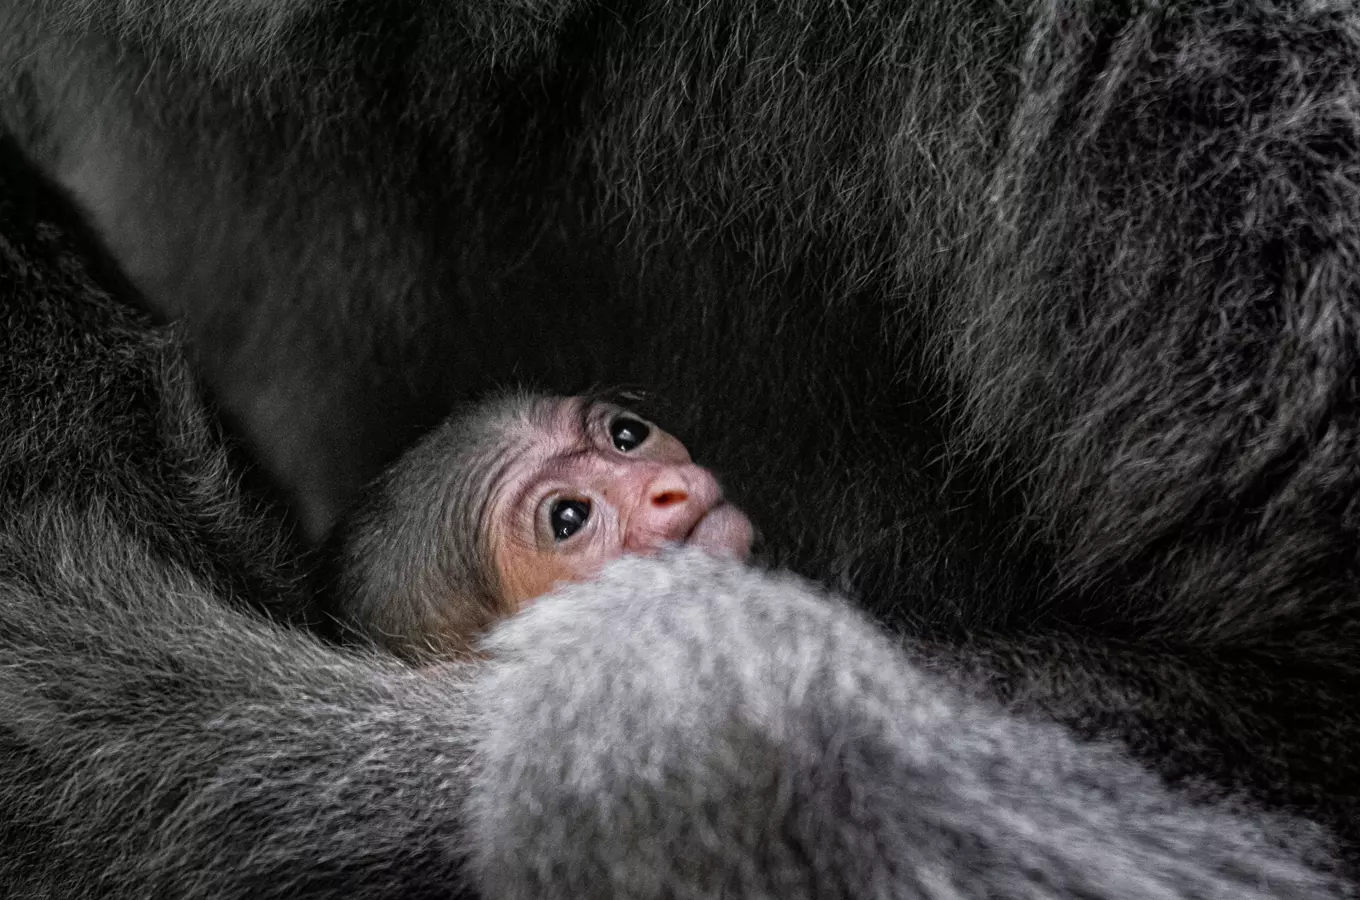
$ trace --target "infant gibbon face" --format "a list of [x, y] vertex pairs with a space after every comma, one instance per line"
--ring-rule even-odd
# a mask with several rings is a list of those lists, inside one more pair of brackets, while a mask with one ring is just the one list
[[615, 405], [576, 398], [544, 398], [531, 423], [516, 424], [506, 439], [514, 445], [496, 460], [485, 513], [489, 547], [506, 603], [518, 610], [560, 582], [586, 580], [596, 575], [605, 563], [624, 554], [651, 554], [667, 543], [689, 544], [715, 554], [745, 559], [749, 554], [754, 531], [745, 514], [724, 500], [719, 483], [709, 471], [693, 463], [685, 446], [670, 434]]

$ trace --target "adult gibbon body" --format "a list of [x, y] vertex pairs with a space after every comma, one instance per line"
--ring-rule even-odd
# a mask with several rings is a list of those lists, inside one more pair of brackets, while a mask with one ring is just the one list
[[1357, 644], [1357, 212], [1357, 13], [1349, 3], [878, 2], [528, 3], [10, 0], [0, 6], [5, 123], [29, 158], [70, 192], [153, 309], [185, 322], [195, 366], [314, 536], [368, 479], [457, 402], [512, 379], [565, 394], [598, 384], [642, 384], [667, 400], [658, 415], [729, 482], [778, 562], [835, 586], [907, 632], [940, 670], [968, 672], [1012, 705], [1118, 739], [1159, 770], [1321, 820], [1355, 845], [1360, 789]]

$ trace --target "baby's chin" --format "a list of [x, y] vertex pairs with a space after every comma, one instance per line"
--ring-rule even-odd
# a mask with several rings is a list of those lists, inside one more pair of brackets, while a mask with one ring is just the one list
[[717, 556], [729, 557], [744, 561], [749, 557], [754, 535], [753, 527], [747, 517], [735, 506], [722, 502], [710, 509], [699, 521], [686, 539], [686, 544]]

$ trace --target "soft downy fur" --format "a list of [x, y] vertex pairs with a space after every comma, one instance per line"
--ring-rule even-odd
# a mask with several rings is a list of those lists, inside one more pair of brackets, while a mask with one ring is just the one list
[[1224, 811], [1183, 805], [1152, 775], [1109, 747], [1078, 746], [1061, 728], [999, 716], [993, 706], [965, 699], [908, 664], [900, 649], [862, 616], [792, 578], [772, 576], [688, 550], [657, 560], [630, 558], [610, 565], [599, 582], [568, 586], [498, 628], [484, 647], [495, 662], [472, 686], [470, 711], [475, 723], [472, 869], [486, 895], [500, 898], [837, 897], [1006, 898], [1097, 897], [1280, 897], [1342, 888], [1308, 882], [1274, 857], [1299, 839], [1292, 825], [1269, 818], [1236, 819]]
[[357, 503], [341, 517], [321, 553], [317, 567], [318, 598], [314, 615], [320, 628], [343, 641], [365, 641], [411, 658], [473, 652], [472, 637], [457, 647], [449, 643], [454, 636], [475, 634], [514, 611], [503, 600], [488, 541], [485, 504], [498, 459], [511, 450], [518, 430], [532, 427], [538, 398], [524, 391], [502, 391], [456, 412], [429, 433], [363, 490]]
[[669, 402], [658, 414], [724, 479], [761, 528], [774, 560], [846, 592], [917, 639], [930, 664], [1016, 706], [1122, 742], [1166, 775], [1319, 819], [1356, 846], [1360, 808], [1360, 679], [1356, 670], [1354, 324], [1357, 13], [1350, 3], [859, 0], [850, 3], [346, 2], [8, 0], [0, 6], [5, 121], [32, 160], [70, 189], [155, 310], [184, 322], [195, 367], [315, 536], [364, 483], [458, 402], [513, 378], [568, 394], [592, 383], [643, 383]]
[[278, 524], [246, 501], [209, 412], [203, 407], [173, 338], [127, 306], [118, 280], [101, 273], [97, 247], [79, 239], [61, 200], [0, 144], [0, 306], [5, 324], [0, 380], [0, 891], [15, 896], [300, 898], [787, 896], [1053, 899], [1343, 897], [1326, 841], [1315, 826], [1189, 803], [1111, 749], [1079, 745], [1054, 726], [1033, 725], [927, 678], [877, 626], [804, 582], [686, 553], [614, 564], [601, 579], [545, 600], [492, 636], [488, 662], [415, 669], [381, 653], [331, 647], [269, 614], [293, 592]]

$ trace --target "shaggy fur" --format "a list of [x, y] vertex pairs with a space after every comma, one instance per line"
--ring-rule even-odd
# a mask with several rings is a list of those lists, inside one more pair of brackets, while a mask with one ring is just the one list
[[1190, 804], [1110, 749], [1079, 746], [1055, 727], [1028, 724], [928, 680], [865, 618], [799, 582], [692, 555], [614, 565], [601, 581], [544, 600], [492, 638], [490, 663], [414, 670], [391, 658], [330, 647], [237, 602], [239, 590], [264, 605], [287, 598], [289, 583], [266, 578], [277, 526], [245, 505], [171, 336], [150, 328], [91, 267], [93, 250], [73, 238], [51, 194], [0, 146], [0, 308], [5, 325], [0, 390], [0, 893], [17, 897], [411, 898], [766, 897], [1075, 900], [1333, 898], [1345, 895], [1316, 827]]
[[970, 672], [983, 691], [1093, 734], [1115, 735], [1170, 777], [1188, 777], [1320, 820], [1360, 847], [1360, 678], [1357, 636], [1356, 208], [1360, 12], [1338, 0], [1153, 0], [576, 2], [523, 0], [348, 2], [5, 0], [0, 3], [1, 115], [31, 158], [71, 190], [156, 311], [183, 320], [195, 362], [241, 434], [317, 535], [362, 485], [456, 402], [512, 379], [568, 394], [594, 383], [641, 383], [670, 403], [658, 412], [727, 482], [761, 528], [775, 560], [838, 587], [911, 633], [941, 670]]
[[[1303, 879], [1272, 845], [1291, 836], [1288, 824], [1261, 818], [1247, 828], [1221, 811], [1189, 809], [1143, 769], [1105, 747], [1079, 747], [1059, 729], [1000, 717], [989, 706], [965, 701], [906, 664], [898, 649], [860, 616], [801, 584], [690, 553], [661, 561], [631, 559], [611, 566], [599, 582], [565, 588], [500, 628], [486, 646], [496, 661], [471, 689], [474, 850], [471, 868], [486, 896], [503, 898], [848, 897], [978, 898], [1282, 897], [1337, 888]], [[697, 821], [676, 811], [703, 811]]]

